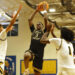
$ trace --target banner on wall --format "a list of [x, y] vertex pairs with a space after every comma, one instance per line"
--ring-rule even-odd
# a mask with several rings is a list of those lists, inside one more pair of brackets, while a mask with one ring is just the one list
[[6, 56], [5, 63], [5, 75], [16, 75], [16, 56]]

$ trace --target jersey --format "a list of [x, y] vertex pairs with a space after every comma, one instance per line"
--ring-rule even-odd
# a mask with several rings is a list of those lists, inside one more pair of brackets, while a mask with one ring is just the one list
[[51, 38], [53, 39], [49, 39], [49, 41], [54, 43], [56, 48], [58, 48], [57, 51], [58, 49], [57, 54], [58, 64], [58, 68], [59, 67], [71, 68], [75, 68], [74, 64], [73, 53], [73, 46], [71, 42], [68, 42], [63, 39], [57, 38]]
[[2, 32], [0, 32], [0, 73], [4, 74], [3, 73], [4, 69], [4, 66], [5, 62], [4, 64], [6, 54], [7, 46], [7, 38], [6, 40], [7, 34], [5, 29], [4, 28]]
[[7, 47], [7, 41], [6, 37], [7, 39], [7, 34], [5, 29], [3, 29], [3, 30], [0, 34], [0, 59], [5, 59]]

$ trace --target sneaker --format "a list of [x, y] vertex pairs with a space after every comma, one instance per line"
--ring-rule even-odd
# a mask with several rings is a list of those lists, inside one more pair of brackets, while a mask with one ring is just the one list
[[25, 75], [29, 75], [29, 69], [26, 69], [24, 73], [22, 74]]

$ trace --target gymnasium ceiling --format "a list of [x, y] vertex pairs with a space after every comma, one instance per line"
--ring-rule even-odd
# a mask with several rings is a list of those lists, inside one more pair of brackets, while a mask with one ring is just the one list
[[56, 21], [57, 25], [61, 26], [65, 26], [70, 28], [71, 29], [75, 30], [75, 0], [64, 0], [65, 1], [62, 3], [60, 2], [63, 1], [63, 0], [0, 0], [0, 9], [1, 9], [10, 14], [12, 14], [12, 11], [14, 11], [18, 8], [20, 3], [23, 3], [24, 5], [25, 1], [28, 2], [31, 7], [34, 8], [36, 5], [37, 4], [42, 1], [47, 1], [49, 4], [50, 8], [48, 9], [55, 9], [55, 12], [49, 12], [48, 10], [48, 18], [52, 21]]

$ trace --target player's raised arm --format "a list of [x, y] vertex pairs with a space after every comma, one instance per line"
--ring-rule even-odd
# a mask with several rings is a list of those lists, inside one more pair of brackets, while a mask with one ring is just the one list
[[40, 41], [41, 43], [46, 44], [51, 42], [47, 39], [49, 38], [47, 37], [51, 30], [52, 26], [53, 25], [47, 25], [47, 32], [45, 32]]
[[29, 18], [28, 20], [30, 28], [33, 24], [33, 22], [32, 22], [35, 16], [38, 11], [37, 7], [36, 9]]
[[47, 36], [49, 33], [50, 32], [45, 32], [40, 41], [41, 43], [45, 44], [50, 43], [47, 37]]
[[44, 13], [44, 19], [45, 29], [47, 29], [47, 23], [48, 25], [47, 20], [47, 13]]
[[7, 32], [11, 30], [11, 28], [15, 22], [18, 14], [19, 14], [20, 11], [22, 7], [22, 6], [21, 4], [17, 12], [13, 18], [12, 19], [10, 23], [6, 29], [6, 33]]
[[54, 38], [56, 38], [56, 35], [54, 33], [54, 24], [52, 23], [51, 33]]

